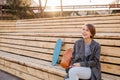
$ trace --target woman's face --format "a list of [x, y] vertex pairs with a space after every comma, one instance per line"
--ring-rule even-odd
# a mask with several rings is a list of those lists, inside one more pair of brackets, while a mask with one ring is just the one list
[[84, 25], [82, 28], [82, 37], [86, 39], [89, 38], [90, 38], [91, 34], [89, 28], [88, 30], [87, 26]]

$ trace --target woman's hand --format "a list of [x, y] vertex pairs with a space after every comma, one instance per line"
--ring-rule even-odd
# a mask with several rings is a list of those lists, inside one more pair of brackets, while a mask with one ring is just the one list
[[72, 67], [80, 67], [80, 63], [74, 63]]

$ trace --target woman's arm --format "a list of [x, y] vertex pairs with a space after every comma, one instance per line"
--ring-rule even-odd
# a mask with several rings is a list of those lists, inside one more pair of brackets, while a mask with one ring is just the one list
[[73, 65], [75, 60], [75, 54], [76, 42], [73, 47], [72, 58], [71, 65]]

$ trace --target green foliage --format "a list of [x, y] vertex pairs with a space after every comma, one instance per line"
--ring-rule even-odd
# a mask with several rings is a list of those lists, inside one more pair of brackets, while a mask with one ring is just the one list
[[29, 9], [30, 5], [30, 1], [29, 3], [30, 0], [8, 0], [7, 5], [8, 3], [9, 9], [9, 13], [13, 14], [16, 18], [17, 19], [23, 19], [30, 18], [34, 17], [31, 10]]

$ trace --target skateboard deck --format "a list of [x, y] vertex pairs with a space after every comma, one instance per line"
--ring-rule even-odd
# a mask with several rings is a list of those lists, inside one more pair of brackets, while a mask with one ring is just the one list
[[59, 38], [56, 42], [54, 49], [54, 51], [52, 59], [52, 64], [53, 66], [57, 64], [59, 57], [62, 45], [62, 40], [60, 39]]

